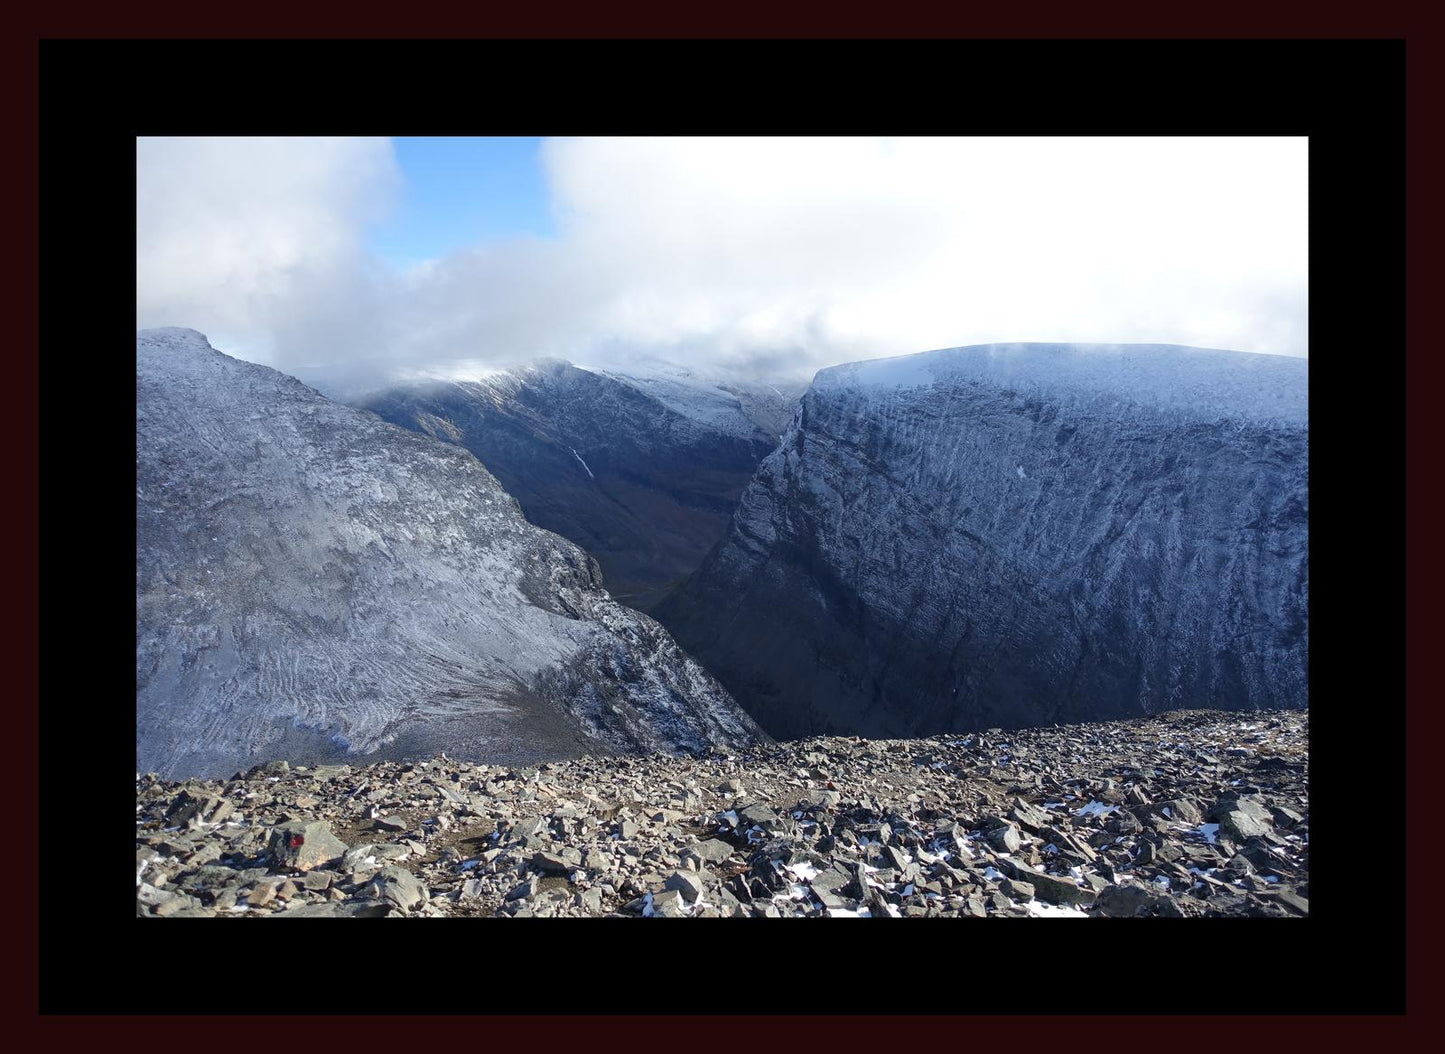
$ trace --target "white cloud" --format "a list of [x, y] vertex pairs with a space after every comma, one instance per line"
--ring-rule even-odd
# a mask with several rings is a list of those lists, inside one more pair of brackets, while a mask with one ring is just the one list
[[1307, 142], [1303, 139], [663, 139], [549, 140], [543, 154], [560, 230], [557, 239], [520, 239], [451, 255], [401, 276], [383, 274], [364, 254], [362, 228], [394, 187], [397, 172], [388, 146], [374, 141], [143, 141], [138, 154], [138, 323], [214, 326], [285, 364], [376, 359], [419, 365], [466, 359], [509, 361], [547, 353], [578, 360], [641, 354], [811, 369], [836, 361], [996, 340], [1158, 341], [1291, 354], [1307, 353]]
[[[325, 336], [338, 319], [369, 313], [371, 285], [382, 278], [363, 248], [366, 225], [384, 216], [401, 182], [390, 140], [342, 138], [234, 138], [139, 138], [136, 142], [137, 186], [137, 326], [184, 325], [205, 331], [214, 339], [261, 351], [290, 350]], [[348, 324], [337, 337], [355, 328]]]

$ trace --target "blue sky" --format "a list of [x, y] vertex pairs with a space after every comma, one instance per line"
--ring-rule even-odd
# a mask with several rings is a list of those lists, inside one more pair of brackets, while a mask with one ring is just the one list
[[522, 235], [554, 236], [555, 232], [539, 155], [540, 138], [395, 137], [393, 143], [403, 180], [397, 211], [369, 232], [369, 249], [399, 271], [456, 250]]

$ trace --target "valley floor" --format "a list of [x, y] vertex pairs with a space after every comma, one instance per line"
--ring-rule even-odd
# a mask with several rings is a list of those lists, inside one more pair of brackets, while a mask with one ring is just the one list
[[825, 737], [697, 757], [582, 758], [526, 768], [470, 764], [440, 756], [425, 762], [293, 768], [279, 761], [229, 781], [164, 782], [149, 774], [137, 782], [137, 913], [160, 917], [603, 916], [1276, 916], [1308, 915], [1308, 712], [1180, 711], [1137, 720], [893, 741]]

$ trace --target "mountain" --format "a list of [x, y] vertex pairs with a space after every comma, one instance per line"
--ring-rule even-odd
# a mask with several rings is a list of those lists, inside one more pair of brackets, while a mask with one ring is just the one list
[[597, 559], [611, 594], [644, 611], [693, 572], [725, 532], [740, 495], [763, 457], [771, 452], [799, 391], [793, 388], [791, 400], [774, 386], [754, 382], [718, 381], [685, 368], [664, 365], [639, 373], [583, 368], [554, 359], [495, 374], [482, 380], [406, 383], [355, 401], [390, 422], [471, 450], [517, 500], [531, 522], [570, 539]]
[[648, 395], [677, 413], [715, 431], [751, 439], [760, 431], [774, 446], [789, 422], [796, 403], [807, 386], [806, 382], [779, 376], [766, 380], [720, 367], [690, 366], [655, 360], [640, 360], [621, 366], [585, 366], [579, 367], [604, 376]]
[[137, 334], [137, 768], [168, 774], [224, 774], [268, 758], [333, 759], [355, 752], [382, 758], [441, 751], [490, 763], [511, 763], [598, 751], [675, 751], [754, 742], [760, 732], [722, 688], [653, 621], [615, 602], [601, 587], [597, 564], [574, 545], [527, 522], [514, 500], [470, 453], [328, 400], [292, 377], [220, 354], [192, 330], [162, 329]]
[[906, 736], [990, 726], [1010, 727], [1134, 716], [1177, 707], [1290, 708], [1307, 706], [1308, 506], [1307, 362], [1303, 359], [1171, 346], [1022, 344], [957, 348], [820, 370], [778, 450], [764, 461], [744, 494], [725, 538], [689, 581], [653, 612], [771, 733], [782, 738], [823, 733]]

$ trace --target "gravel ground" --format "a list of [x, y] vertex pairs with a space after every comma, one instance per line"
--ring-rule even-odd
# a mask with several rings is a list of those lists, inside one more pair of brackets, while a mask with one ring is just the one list
[[301, 768], [278, 761], [224, 781], [137, 779], [137, 913], [161, 917], [732, 916], [934, 917], [1304, 916], [1308, 914], [1308, 712], [1178, 711], [1143, 719], [893, 741], [821, 736], [742, 752], [713, 749], [703, 756], [586, 757], [518, 769], [449, 759]]

